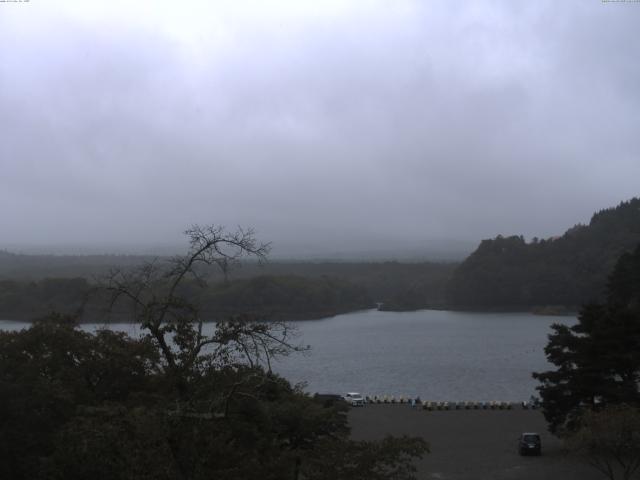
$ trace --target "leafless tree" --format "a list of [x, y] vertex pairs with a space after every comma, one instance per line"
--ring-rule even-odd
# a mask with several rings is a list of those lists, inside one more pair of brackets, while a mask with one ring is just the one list
[[636, 407], [621, 405], [614, 405], [599, 411], [586, 411], [581, 420], [581, 428], [575, 433], [568, 437], [566, 443], [570, 451], [578, 454], [590, 465], [605, 475], [611, 480], [623, 479], [630, 480], [640, 467], [640, 410]]
[[260, 262], [265, 261], [270, 245], [256, 241], [254, 230], [238, 228], [235, 232], [228, 232], [221, 226], [201, 226], [195, 225], [185, 232], [189, 240], [189, 249], [186, 254], [162, 261], [158, 259], [131, 270], [113, 270], [107, 277], [105, 286], [110, 294], [110, 303], [112, 308], [117, 304], [125, 302], [135, 321], [157, 344], [162, 354], [167, 373], [174, 377], [178, 391], [184, 390], [188, 377], [202, 369], [237, 364], [260, 365], [270, 371], [273, 356], [284, 355], [302, 348], [293, 344], [293, 331], [287, 324], [279, 322], [265, 322], [240, 315], [216, 321], [212, 333], [207, 334], [203, 329], [204, 323], [199, 307], [193, 300], [193, 296], [185, 292], [188, 283], [203, 289], [207, 284], [203, 267], [217, 267], [226, 276], [230, 267], [237, 265], [243, 257], [255, 258]]

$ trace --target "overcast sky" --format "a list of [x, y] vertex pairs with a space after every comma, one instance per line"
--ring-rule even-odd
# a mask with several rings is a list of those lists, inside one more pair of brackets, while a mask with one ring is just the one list
[[640, 3], [618, 3], [595, 0], [563, 1], [292, 1], [31, 1], [27, 3], [0, 2], [0, 246], [177, 244], [185, 227], [197, 222], [252, 226], [279, 251], [345, 251], [410, 248], [445, 239], [475, 241], [501, 234], [556, 236], [577, 222], [588, 222], [592, 212], [640, 194]]

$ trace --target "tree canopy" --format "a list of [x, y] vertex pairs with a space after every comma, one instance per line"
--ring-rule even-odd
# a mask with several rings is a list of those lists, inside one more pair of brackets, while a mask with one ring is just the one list
[[483, 240], [479, 246], [455, 271], [449, 284], [449, 301], [456, 308], [498, 308], [527, 309], [550, 306], [561, 306], [567, 309], [577, 308], [584, 303], [604, 300], [607, 277], [620, 255], [636, 246], [640, 240], [640, 198], [634, 198], [613, 208], [600, 211], [593, 215], [588, 225], [577, 225], [571, 228], [562, 236], [545, 239], [534, 238], [529, 243], [521, 236], [499, 236], [492, 240]]
[[23, 479], [161, 479], [321, 479], [414, 479], [413, 459], [422, 456], [429, 448], [422, 438], [388, 438], [379, 443], [350, 441], [346, 410], [341, 404], [328, 405], [316, 400], [271, 371], [271, 358], [300, 350], [287, 324], [259, 322], [248, 316], [235, 316], [221, 320], [205, 331], [198, 305], [182, 295], [184, 285], [207, 287], [197, 265], [216, 265], [225, 269], [244, 254], [263, 258], [268, 248], [256, 241], [251, 231], [228, 232], [215, 227], [189, 229], [190, 248], [187, 254], [164, 263], [152, 262], [138, 268], [111, 272], [104, 285], [115, 307], [130, 308], [132, 318], [142, 329], [139, 339], [105, 329], [90, 334], [79, 329], [74, 318], [53, 315], [20, 332], [0, 332], [0, 478]]
[[601, 304], [588, 304], [581, 309], [577, 324], [571, 326], [556, 324], [552, 326], [553, 333], [549, 337], [545, 352], [550, 362], [556, 366], [556, 370], [532, 374], [542, 383], [538, 388], [542, 397], [543, 411], [552, 431], [572, 431], [579, 427], [581, 416], [585, 411], [604, 408], [610, 405], [624, 404], [640, 406], [640, 393], [638, 389], [640, 382], [640, 245], [632, 252], [621, 256], [609, 278], [607, 300]]
[[640, 467], [640, 409], [623, 405], [615, 405], [596, 411], [588, 411], [581, 417], [579, 429], [569, 437], [566, 443], [570, 451], [578, 454], [590, 465], [606, 476], [610, 480], [622, 479], [629, 480], [634, 477], [635, 473]]

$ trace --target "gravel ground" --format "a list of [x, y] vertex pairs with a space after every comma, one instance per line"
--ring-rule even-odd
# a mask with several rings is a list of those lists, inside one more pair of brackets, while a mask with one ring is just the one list
[[[577, 459], [563, 453], [561, 441], [548, 433], [541, 411], [516, 409], [510, 410], [469, 410], [427, 411], [404, 405], [368, 405], [362, 408], [352, 408], [349, 415], [353, 438], [361, 440], [379, 439], [388, 434], [397, 435], [423, 436], [430, 444], [432, 452], [417, 462], [418, 479], [463, 480], [505, 480], [509, 479], [540, 480], [601, 480], [603, 476]], [[521, 457], [517, 451], [517, 439], [522, 432], [538, 432], [542, 439], [542, 456]]]

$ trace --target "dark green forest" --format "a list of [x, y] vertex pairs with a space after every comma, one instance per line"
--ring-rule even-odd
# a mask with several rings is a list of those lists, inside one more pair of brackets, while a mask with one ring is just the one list
[[606, 279], [619, 257], [626, 252], [633, 250], [640, 241], [640, 198], [634, 198], [615, 207], [599, 211], [593, 215], [588, 225], [576, 225], [559, 238], [539, 239], [535, 238], [529, 243], [521, 236], [499, 237], [482, 241], [478, 248], [456, 269], [449, 284], [449, 301], [454, 308], [477, 309], [508, 309], [521, 310], [540, 309], [577, 311], [578, 306], [586, 302], [601, 300], [605, 294]]
[[269, 319], [300, 319], [302, 314], [308, 318], [317, 318], [372, 307], [374, 303], [364, 287], [332, 277], [308, 278], [290, 275], [284, 276], [263, 275], [256, 277], [236, 280], [232, 282], [219, 282], [200, 294], [198, 302], [202, 305], [203, 311], [206, 315], [214, 318], [234, 314], [240, 311]]
[[[202, 313], [210, 320], [245, 312], [269, 320], [293, 320], [307, 318], [318, 318], [361, 309], [371, 308], [374, 304], [364, 288], [339, 279], [324, 277], [316, 279], [292, 276], [263, 276], [244, 279], [215, 282], [200, 290], [195, 282], [186, 282], [181, 288], [181, 293], [201, 306]], [[0, 317], [21, 320], [28, 320], [45, 316], [52, 311], [79, 316], [86, 322], [106, 322], [127, 320], [118, 310], [108, 311], [103, 292], [84, 278], [48, 279], [29, 282], [10, 280], [0, 281]]]
[[[445, 285], [455, 265], [444, 263], [401, 263], [397, 262], [359, 263], [270, 262], [263, 265], [253, 262], [240, 263], [227, 277], [212, 268], [201, 268], [201, 274], [208, 279], [208, 287], [203, 290], [183, 285], [185, 296], [193, 295], [202, 307], [202, 311], [211, 319], [230, 314], [248, 312], [268, 319], [287, 320], [318, 318], [361, 309], [373, 308], [378, 303], [384, 303], [384, 308], [402, 310], [444, 306], [445, 300]], [[0, 318], [27, 320], [44, 316], [52, 311], [74, 314], [81, 310], [83, 321], [117, 321], [120, 317], [114, 312], [106, 314], [101, 293], [93, 287], [113, 269], [133, 269], [138, 265], [153, 261], [151, 257], [104, 256], [70, 257], [16, 255], [5, 252], [0, 254]]]

